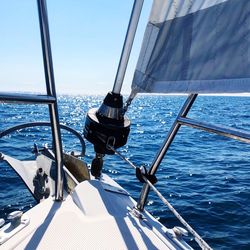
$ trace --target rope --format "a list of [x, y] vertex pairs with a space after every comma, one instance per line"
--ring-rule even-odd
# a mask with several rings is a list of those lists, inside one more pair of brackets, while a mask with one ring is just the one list
[[[162, 201], [177, 218], [186, 228], [193, 236], [195, 240], [201, 248], [201, 249], [208, 250], [212, 250], [212, 249], [202, 238], [185, 220], [170, 203], [169, 203], [167, 199], [163, 197], [163, 196], [148, 179], [143, 175], [142, 176], [144, 180], [152, 189], [158, 196]], [[122, 159], [135, 169], [137, 168], [130, 160], [125, 157], [119, 152], [115, 150], [112, 146], [108, 146], [110, 150], [111, 149], [113, 151]]]

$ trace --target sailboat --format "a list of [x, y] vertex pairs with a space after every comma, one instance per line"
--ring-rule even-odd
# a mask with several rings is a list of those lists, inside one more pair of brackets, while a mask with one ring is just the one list
[[[27, 212], [17, 211], [12, 212], [5, 218], [0, 218], [0, 249], [193, 249], [184, 239], [189, 231], [202, 249], [212, 249], [156, 188], [158, 168], [180, 127], [185, 125], [250, 143], [250, 132], [214, 125], [188, 118], [187, 116], [198, 94], [211, 93], [250, 93], [249, 74], [249, 53], [242, 53], [249, 48], [248, 38], [250, 28], [246, 25], [250, 6], [245, 0], [195, 0], [191, 1], [177, 0], [170, 1], [162, 0], [155, 0], [152, 6], [132, 84], [130, 95], [124, 105], [121, 90], [140, 14], [143, 4], [143, 0], [135, 0], [133, 7], [113, 89], [107, 95], [99, 108], [93, 108], [88, 111], [84, 131], [84, 138], [92, 143], [96, 154], [90, 166], [77, 157], [84, 156], [85, 144], [81, 134], [71, 128], [59, 123], [58, 105], [54, 77], [46, 0], [37, 0], [47, 95], [0, 93], [0, 102], [49, 105], [50, 122], [36, 122], [21, 124], [2, 131], [0, 137], [4, 137], [14, 131], [33, 126], [51, 126], [54, 148], [34, 146], [35, 160], [21, 161], [4, 152], [0, 153], [0, 158], [16, 171], [38, 203]], [[119, 148], [126, 145], [130, 130], [130, 119], [125, 115], [137, 93], [176, 93], [189, 94], [153, 161], [149, 169], [137, 166], [119, 152]], [[129, 193], [102, 171], [105, 154], [119, 156], [134, 168], [138, 181], [144, 183], [138, 202], [134, 200]], [[182, 227], [167, 228], [144, 209], [150, 189], [155, 192], [166, 206], [173, 212], [183, 225]], [[74, 153], [68, 154], [62, 151], [61, 129], [65, 129], [77, 137], [82, 148], [80, 155]]]

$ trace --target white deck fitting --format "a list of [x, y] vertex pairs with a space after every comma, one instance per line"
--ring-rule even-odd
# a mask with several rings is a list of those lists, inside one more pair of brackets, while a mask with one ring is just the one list
[[[129, 211], [134, 208], [135, 202], [128, 195], [119, 193], [122, 188], [108, 177], [106, 177], [113, 190], [117, 189], [118, 192], [113, 192], [107, 191], [103, 188], [110, 187], [106, 184], [103, 185], [100, 181], [93, 180], [81, 182], [72, 194], [67, 196], [64, 202], [54, 202], [52, 198], [47, 199], [30, 210], [26, 214], [30, 220], [30, 224], [1, 246], [0, 249], [48, 249], [175, 249], [179, 247], [171, 240], [167, 238], [166, 229], [156, 220], [148, 214], [144, 212], [144, 221], [133, 216]], [[177, 242], [181, 243], [175, 238]]]

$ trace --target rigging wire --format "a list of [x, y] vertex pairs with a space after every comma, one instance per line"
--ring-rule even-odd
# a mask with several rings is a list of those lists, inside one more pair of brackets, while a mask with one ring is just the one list
[[[207, 250], [212, 250], [212, 249], [202, 238], [185, 220], [177, 211], [169, 202], [156, 188], [143, 174], [142, 176], [143, 180], [147, 183], [162, 201], [176, 217], [186, 228], [194, 237], [195, 240], [202, 249]], [[119, 152], [109, 145], [106, 146], [113, 151], [122, 159], [135, 169], [139, 168], [133, 164], [130, 160], [125, 157]]]

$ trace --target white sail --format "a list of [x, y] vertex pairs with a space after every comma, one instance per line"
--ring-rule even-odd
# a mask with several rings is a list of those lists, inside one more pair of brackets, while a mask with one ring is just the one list
[[143, 42], [132, 85], [132, 89], [137, 92], [168, 93], [235, 93], [250, 92], [250, 1], [246, 0], [176, 0], [172, 1], [162, 0], [154, 0], [148, 24], [144, 36]]

